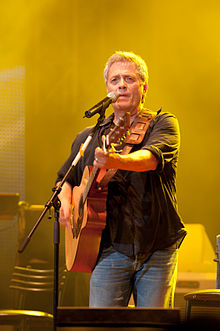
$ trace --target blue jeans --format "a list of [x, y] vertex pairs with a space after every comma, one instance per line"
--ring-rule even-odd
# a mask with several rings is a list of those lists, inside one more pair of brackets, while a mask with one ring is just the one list
[[172, 308], [173, 306], [177, 272], [178, 250], [174, 248], [155, 251], [143, 264], [136, 264], [134, 260], [116, 251], [111, 247], [104, 250], [92, 274], [90, 281], [90, 307], [127, 307], [132, 292], [134, 301], [136, 307], [157, 307]]

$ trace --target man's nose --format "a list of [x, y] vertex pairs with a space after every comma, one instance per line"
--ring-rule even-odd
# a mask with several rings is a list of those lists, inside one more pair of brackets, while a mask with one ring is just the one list
[[127, 85], [124, 79], [123, 78], [122, 76], [119, 82], [119, 89], [122, 89], [123, 90], [127, 88]]

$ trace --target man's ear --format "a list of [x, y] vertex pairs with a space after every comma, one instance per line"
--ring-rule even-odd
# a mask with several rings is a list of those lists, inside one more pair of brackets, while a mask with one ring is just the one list
[[146, 82], [143, 86], [143, 89], [142, 100], [141, 100], [143, 104], [144, 102], [147, 91], [148, 86]]

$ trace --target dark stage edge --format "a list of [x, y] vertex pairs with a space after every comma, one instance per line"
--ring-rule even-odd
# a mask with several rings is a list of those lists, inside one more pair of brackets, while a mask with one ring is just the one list
[[57, 315], [56, 326], [110, 326], [133, 327], [156, 326], [167, 326], [178, 325], [180, 322], [180, 311], [177, 309], [149, 308], [93, 308], [71, 307], [58, 307], [57, 311]]

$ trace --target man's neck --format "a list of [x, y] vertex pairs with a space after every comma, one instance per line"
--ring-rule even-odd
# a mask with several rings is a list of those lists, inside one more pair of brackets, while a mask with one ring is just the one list
[[[125, 113], [128, 112], [129, 112], [129, 109], [128, 111], [122, 110], [118, 110], [114, 112], [114, 118], [113, 122], [116, 124], [118, 123], [120, 118], [124, 117]], [[132, 124], [136, 117], [140, 114], [141, 110], [137, 110], [137, 109], [134, 111], [130, 111], [130, 122]]]

